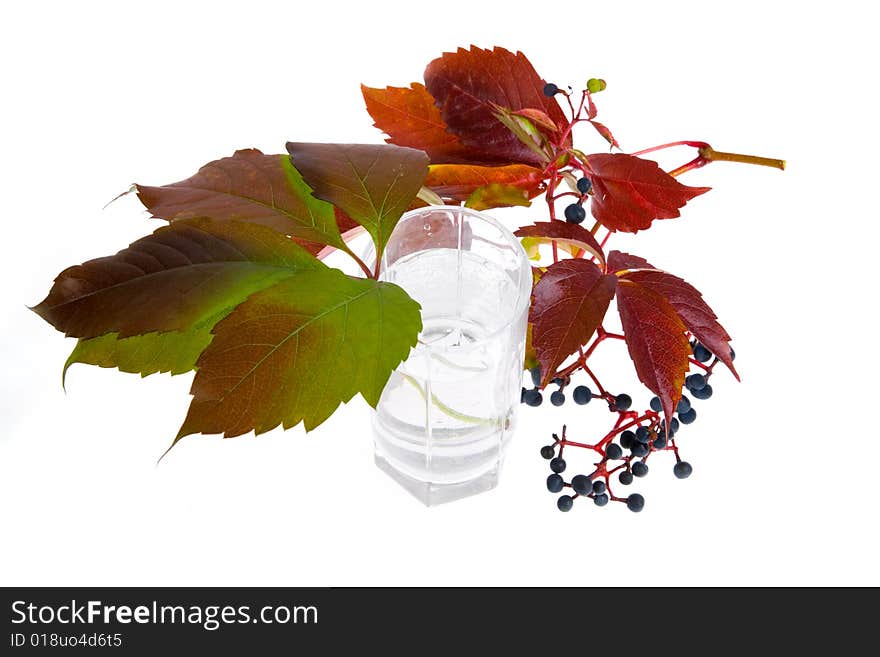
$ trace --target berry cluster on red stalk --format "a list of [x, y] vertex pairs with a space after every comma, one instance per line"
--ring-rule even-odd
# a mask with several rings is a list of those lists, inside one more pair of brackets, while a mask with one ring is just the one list
[[[633, 513], [645, 508], [642, 494], [616, 495], [612, 486], [612, 476], [624, 487], [648, 473], [648, 461], [653, 452], [672, 452], [675, 458], [673, 474], [681, 480], [690, 476], [694, 468], [681, 458], [675, 436], [682, 426], [694, 422], [697, 414], [690, 398], [681, 393], [681, 382], [695, 399], [706, 400], [714, 393], [709, 380], [719, 359], [709, 348], [700, 343], [684, 321], [683, 334], [688, 343], [687, 366], [696, 369], [664, 395], [657, 377], [639, 370], [640, 379], [659, 396], [653, 397], [649, 408], [642, 411], [631, 410], [632, 398], [626, 394], [613, 394], [604, 387], [588, 363], [598, 346], [607, 339], [627, 341], [627, 335], [609, 332], [601, 324], [611, 294], [599, 294], [598, 324], [590, 332], [593, 341], [578, 345], [572, 362], [562, 367], [559, 358], [533, 357], [540, 363], [530, 368], [534, 388], [522, 388], [522, 403], [538, 407], [542, 401], [541, 389], [549, 383], [559, 386], [549, 397], [553, 406], [562, 406], [573, 376], [582, 370], [596, 388], [594, 393], [587, 385], [576, 385], [571, 396], [576, 404], [585, 405], [592, 400], [603, 400], [615, 418], [610, 430], [595, 443], [568, 439], [568, 427], [564, 424], [560, 435], [553, 433], [553, 443], [541, 448], [541, 455], [550, 462], [551, 473], [546, 480], [547, 489], [554, 494], [570, 489], [556, 499], [559, 511], [568, 512], [577, 498], [591, 498], [596, 506], [605, 506], [610, 501], [625, 503]], [[595, 121], [597, 111], [591, 95], [605, 88], [605, 81], [590, 79], [575, 107], [570, 88], [567, 92], [548, 82], [542, 90], [546, 97], [563, 96], [571, 112], [568, 126], [547, 142], [552, 145], [553, 155], [543, 171], [548, 180], [545, 196], [551, 223], [558, 221], [556, 203], [565, 200], [564, 219], [570, 225], [579, 226], [588, 215], [583, 206], [597, 193], [593, 178], [601, 178], [585, 153], [565, 145], [575, 125], [589, 121], [614, 148], [620, 146], [607, 127]], [[604, 249], [615, 230], [614, 221], [603, 221], [601, 214], [594, 211], [595, 220], [589, 232], [592, 240], [574, 228], [564, 233], [549, 227], [542, 232], [521, 229], [517, 234], [526, 237], [568, 237], [570, 259], [586, 258], [597, 266], [596, 274], [604, 276], [654, 268], [639, 257], [605, 258]], [[636, 152], [633, 157], [676, 146], [696, 147], [698, 156], [667, 173], [670, 179], [716, 160], [732, 161], [784, 168], [783, 161], [753, 156], [720, 152], [701, 141], [677, 141]], [[592, 471], [574, 475], [567, 482], [563, 475], [568, 466], [563, 454], [567, 446], [596, 453]], [[734, 349], [729, 348], [727, 333], [715, 321], [713, 346], [727, 350], [720, 355], [733, 372]], [[559, 241], [551, 239], [552, 265], [535, 269], [536, 292], [545, 274], [560, 263]], [[533, 332], [543, 321], [540, 302], [532, 307]], [[671, 276], [689, 292], [685, 295], [701, 300], [698, 292], [682, 281]], [[638, 370], [662, 369], [646, 363], [639, 369], [639, 355], [630, 349]], [[714, 313], [704, 304], [703, 315], [715, 320]], [[568, 183], [569, 190], [557, 191], [563, 179]], [[554, 288], [553, 301], [563, 296]], [[621, 268], [608, 265], [616, 258]], [[552, 365], [542, 374], [541, 365]], [[600, 240], [594, 239], [605, 228]], [[693, 195], [707, 190], [698, 188]]]

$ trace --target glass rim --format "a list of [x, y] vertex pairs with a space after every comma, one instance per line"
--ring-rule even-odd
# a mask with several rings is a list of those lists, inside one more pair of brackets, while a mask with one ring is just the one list
[[[433, 212], [454, 212], [468, 215], [488, 224], [498, 231], [503, 238], [518, 256], [520, 280], [518, 284], [518, 296], [516, 305], [502, 323], [490, 333], [467, 347], [474, 347], [492, 339], [512, 325], [528, 307], [531, 298], [532, 284], [532, 268], [525, 250], [519, 240], [507, 227], [494, 217], [484, 212], [458, 205], [430, 205], [407, 211], [402, 215], [396, 224], [395, 228], [405, 221], [414, 217], [429, 214]], [[419, 347], [431, 349], [431, 343], [423, 343], [420, 340]], [[380, 264], [379, 280], [382, 280], [382, 273], [384, 269]], [[385, 247], [390, 243], [394, 236], [393, 230]]]

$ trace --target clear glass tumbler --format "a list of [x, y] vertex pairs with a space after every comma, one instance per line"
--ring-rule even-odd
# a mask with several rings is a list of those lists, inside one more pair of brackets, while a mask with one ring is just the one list
[[432, 206], [405, 213], [390, 238], [380, 264], [380, 279], [398, 284], [422, 305], [423, 329], [417, 346], [390, 377], [374, 414], [375, 459], [378, 466], [428, 506], [487, 491], [496, 485], [507, 442], [513, 433], [516, 410], [519, 406], [528, 309], [532, 283], [531, 268], [523, 248], [509, 230], [488, 215], [457, 206]]

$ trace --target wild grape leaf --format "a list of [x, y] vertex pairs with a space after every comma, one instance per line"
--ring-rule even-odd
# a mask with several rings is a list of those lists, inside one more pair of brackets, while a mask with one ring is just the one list
[[346, 227], [337, 225], [331, 205], [314, 197], [287, 155], [266, 155], [256, 149], [237, 150], [233, 156], [214, 161], [202, 167], [194, 176], [182, 181], [158, 187], [136, 185], [138, 197], [155, 217], [170, 221], [203, 217], [219, 220], [233, 220], [261, 224], [282, 233], [317, 244], [345, 248], [340, 233]]
[[287, 142], [287, 149], [296, 168], [300, 171], [316, 197], [334, 204], [365, 228], [373, 238], [379, 258], [397, 221], [415, 199], [426, 178], [429, 160], [423, 151], [393, 145], [327, 144]]
[[574, 245], [592, 254], [604, 265], [605, 261], [605, 256], [601, 246], [591, 232], [578, 225], [562, 221], [550, 221], [548, 222], [537, 222], [533, 225], [520, 227], [513, 235], [523, 238], [540, 238], [558, 241]]
[[209, 344], [213, 336], [210, 329], [232, 309], [230, 308], [187, 329], [175, 331], [154, 332], [119, 339], [118, 333], [110, 333], [89, 339], [80, 339], [64, 365], [62, 376], [63, 384], [69, 367], [75, 363], [90, 364], [105, 368], [117, 368], [122, 372], [139, 373], [143, 377], [156, 373], [182, 374], [193, 369], [199, 356]]
[[[689, 331], [727, 366], [739, 381], [739, 376], [730, 357], [730, 336], [719, 322], [715, 313], [702, 297], [701, 293], [683, 279], [656, 268], [646, 261], [638, 257], [616, 251], [612, 251], [609, 257], [609, 265], [614, 264], [614, 269], [619, 275], [659, 294], [670, 303]], [[635, 270], [621, 273], [621, 270]]]
[[369, 113], [374, 121], [374, 126], [386, 133], [388, 137], [387, 142], [402, 146], [423, 150], [428, 153], [432, 162], [468, 162], [472, 160], [470, 151], [459, 141], [457, 137], [448, 131], [432, 96], [422, 84], [412, 83], [409, 88], [389, 87], [383, 89], [360, 86]]
[[665, 298], [656, 292], [625, 278], [619, 278], [617, 288], [617, 304], [629, 353], [641, 382], [659, 397], [667, 421], [671, 420], [674, 409], [681, 397], [685, 376], [689, 366], [688, 357], [691, 352], [689, 343], [685, 335], [685, 326], [675, 310]]
[[117, 333], [120, 338], [158, 331], [184, 330], [241, 302], [254, 292], [301, 271], [326, 267], [309, 253], [282, 234], [264, 226], [238, 222], [195, 219], [176, 221], [135, 242], [115, 255], [96, 259], [68, 268], [59, 274], [47, 298], [32, 309], [65, 335], [81, 338], [92, 338], [109, 333]]
[[407, 355], [421, 329], [419, 305], [394, 284], [345, 276], [338, 270], [328, 268], [302, 273], [253, 295], [213, 328], [214, 339], [199, 359], [191, 392], [194, 398], [177, 439], [192, 433], [222, 433], [228, 438], [254, 430], [258, 435], [281, 424], [286, 429], [302, 421], [307, 431], [313, 429], [331, 415], [341, 402], [347, 402], [358, 392], [374, 407], [391, 372]]
[[653, 220], [678, 217], [680, 208], [689, 200], [708, 191], [709, 187], [691, 187], [683, 185], [661, 169], [656, 162], [625, 154], [595, 154], [587, 156], [586, 160], [590, 170], [589, 177], [593, 185], [593, 194], [590, 206], [593, 216], [609, 230], [631, 232], [649, 228]]
[[478, 188], [466, 199], [465, 206], [478, 211], [501, 207], [523, 206], [527, 207], [531, 204], [527, 192], [518, 187], [497, 183], [492, 183]]
[[608, 268], [609, 272], [617, 274], [626, 270], [637, 269], [657, 269], [643, 258], [612, 249], [608, 256]]
[[497, 47], [492, 50], [486, 50], [473, 46], [468, 50], [460, 48], [454, 53], [446, 53], [429, 64], [425, 72], [425, 84], [440, 110], [440, 115], [450, 131], [466, 146], [489, 160], [501, 163], [521, 163], [543, 166], [542, 159], [524, 144], [497, 119], [495, 107], [500, 106], [515, 112], [526, 108], [541, 110], [558, 127], [567, 127], [567, 121], [557, 101], [543, 95], [544, 80], [539, 77], [525, 55]]
[[493, 167], [458, 164], [431, 164], [424, 184], [444, 199], [460, 201], [465, 200], [478, 188], [492, 183], [496, 183], [519, 188], [525, 191], [529, 198], [533, 198], [543, 190], [544, 177], [542, 171], [533, 167], [519, 164]]
[[581, 346], [587, 343], [602, 322], [614, 293], [617, 279], [612, 275], [603, 274], [597, 265], [586, 259], [566, 259], [550, 265], [534, 287], [529, 319], [533, 326], [533, 343], [543, 376], [542, 386], [547, 385], [561, 363]]

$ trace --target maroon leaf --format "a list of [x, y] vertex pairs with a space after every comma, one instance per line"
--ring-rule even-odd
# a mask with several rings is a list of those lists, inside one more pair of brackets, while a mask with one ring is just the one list
[[587, 251], [598, 258], [604, 265], [605, 256], [600, 245], [596, 240], [592, 233], [580, 226], [562, 221], [551, 221], [547, 222], [537, 222], [533, 225], [520, 227], [513, 235], [519, 237], [542, 238], [552, 240], [567, 242]]
[[456, 53], [446, 53], [429, 64], [425, 72], [425, 81], [428, 92], [434, 97], [440, 113], [450, 132], [456, 135], [463, 144], [486, 159], [503, 163], [521, 163], [543, 166], [543, 160], [497, 119], [495, 107], [501, 106], [509, 110], [536, 109], [547, 115], [552, 123], [560, 127], [567, 127], [567, 121], [556, 99], [543, 96], [544, 81], [540, 78], [526, 57], [520, 52], [514, 53], [502, 48], [486, 50], [473, 46], [468, 50], [460, 48]]
[[594, 217], [610, 230], [615, 231], [636, 232], [650, 227], [652, 220], [679, 217], [679, 209], [689, 200], [708, 191], [709, 187], [691, 187], [683, 185], [661, 169], [656, 162], [625, 154], [592, 154], [586, 158], [594, 191], [591, 203], [591, 210]]
[[609, 269], [621, 277], [634, 282], [663, 296], [675, 310], [689, 331], [727, 366], [739, 381], [739, 376], [730, 357], [730, 336], [719, 322], [715, 313], [703, 299], [699, 291], [683, 279], [656, 268], [644, 259], [617, 251], [612, 251], [609, 255]]
[[671, 420], [674, 409], [681, 397], [685, 376], [689, 366], [688, 357], [691, 351], [685, 332], [685, 326], [672, 305], [660, 294], [631, 280], [620, 278], [617, 287], [617, 304], [628, 349], [639, 378], [660, 399], [667, 421]]
[[638, 269], [657, 269], [655, 267], [642, 258], [615, 250], [612, 250], [608, 256], [608, 271], [619, 275], [623, 270]]
[[592, 262], [582, 259], [567, 259], [555, 263], [548, 268], [534, 287], [529, 319], [533, 326], [533, 344], [541, 367], [543, 387], [551, 380], [560, 364], [580, 347], [588, 342], [602, 321], [613, 296], [617, 278], [612, 275], [606, 275]]

